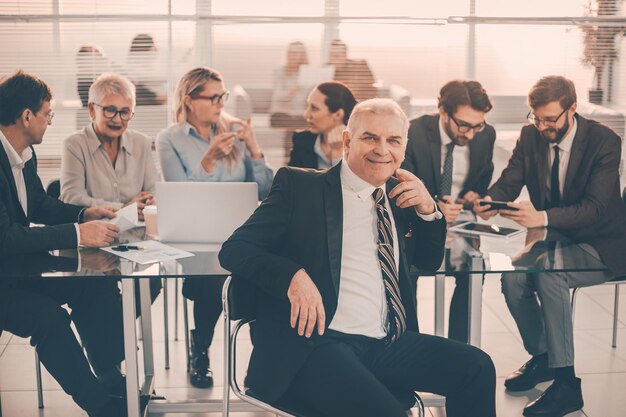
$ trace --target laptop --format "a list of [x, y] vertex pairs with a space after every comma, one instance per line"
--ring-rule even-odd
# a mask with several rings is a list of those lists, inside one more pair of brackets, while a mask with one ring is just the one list
[[158, 206], [157, 216], [159, 240], [166, 243], [222, 243], [230, 237], [234, 230], [245, 222], [258, 206], [258, 185], [253, 182], [242, 183], [230, 182], [157, 182], [156, 187], [156, 199]]

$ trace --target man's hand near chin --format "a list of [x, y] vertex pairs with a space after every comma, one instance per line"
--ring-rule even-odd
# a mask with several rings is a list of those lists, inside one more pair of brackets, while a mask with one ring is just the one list
[[310, 338], [316, 326], [319, 335], [323, 335], [325, 330], [325, 312], [321, 295], [315, 284], [304, 269], [299, 269], [292, 278], [287, 294], [291, 305], [291, 314], [290, 321], [292, 329], [297, 327], [298, 335]]
[[400, 183], [389, 192], [389, 198], [395, 198], [397, 195], [396, 205], [402, 208], [414, 207], [417, 213], [423, 215], [428, 215], [433, 214], [436, 210], [434, 201], [428, 192], [422, 181], [412, 173], [406, 170], [398, 168], [395, 173]]

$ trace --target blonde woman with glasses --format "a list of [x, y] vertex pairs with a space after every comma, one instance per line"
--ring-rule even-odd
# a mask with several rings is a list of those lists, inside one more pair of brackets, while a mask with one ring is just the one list
[[[228, 92], [219, 73], [207, 67], [198, 67], [184, 74], [178, 84], [175, 97], [175, 124], [159, 133], [155, 144], [165, 181], [257, 182], [259, 190], [259, 200], [267, 197], [273, 178], [273, 171], [268, 165], [258, 144], [250, 120], [243, 121], [233, 117], [223, 111]], [[199, 388], [207, 388], [213, 386], [213, 375], [210, 368], [208, 351], [221, 310], [221, 289], [226, 277], [222, 279], [186, 279], [183, 288], [183, 295], [194, 302], [194, 316], [195, 328], [191, 333], [191, 359], [190, 380], [192, 385]]]

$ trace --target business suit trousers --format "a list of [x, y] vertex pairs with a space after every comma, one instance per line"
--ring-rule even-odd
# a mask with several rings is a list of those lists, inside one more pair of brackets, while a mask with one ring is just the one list
[[289, 387], [284, 399], [287, 403], [298, 404], [320, 416], [329, 417], [351, 416], [368, 417], [406, 417], [407, 404], [402, 404], [396, 395], [418, 391], [432, 392], [446, 396], [447, 417], [495, 417], [495, 369], [490, 357], [478, 348], [439, 337], [408, 331], [389, 347], [383, 341], [362, 336], [347, 335], [328, 330], [324, 341], [320, 341]]
[[449, 313], [449, 319], [448, 338], [454, 340], [464, 343], [468, 343], [468, 328], [469, 290], [469, 274], [461, 273], [456, 273], [452, 275], [455, 277], [455, 288], [451, 299]]
[[[548, 352], [549, 366], [555, 368], [570, 366], [574, 366], [574, 348], [572, 315], [570, 293], [571, 288], [590, 286], [604, 282], [611, 278], [611, 274], [607, 272], [563, 272], [529, 273], [502, 273], [502, 290], [508, 307], [516, 323], [527, 352], [534, 356]], [[563, 262], [575, 262], [578, 252], [571, 250], [565, 250], [562, 254]], [[586, 251], [599, 258], [598, 254], [591, 246], [582, 244]], [[544, 268], [550, 268], [549, 263], [554, 260], [539, 257], [538, 263], [545, 262]], [[563, 265], [573, 268], [577, 265]]]
[[[7, 290], [11, 294], [6, 298], [8, 314], [3, 328], [19, 337], [31, 338], [30, 344], [35, 347], [43, 365], [80, 407], [88, 411], [97, 409], [108, 401], [108, 394], [91, 370], [90, 366], [76, 337], [70, 326], [73, 320], [86, 348], [89, 352], [94, 368], [109, 369], [123, 360], [123, 342], [120, 299], [115, 281], [95, 280], [53, 281], [25, 282]], [[71, 315], [61, 306], [66, 303], [71, 310]]]
[[189, 299], [194, 301], [193, 311], [194, 315], [194, 323], [197, 336], [210, 347], [214, 334], [214, 330], [218, 320], [222, 311], [222, 288], [225, 282], [226, 276], [221, 277], [201, 278], [186, 278], [184, 282], [182, 291], [184, 296]]

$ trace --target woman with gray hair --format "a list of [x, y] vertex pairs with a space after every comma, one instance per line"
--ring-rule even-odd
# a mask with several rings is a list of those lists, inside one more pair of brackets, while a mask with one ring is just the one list
[[142, 210], [145, 206], [153, 203], [153, 192], [158, 175], [152, 156], [152, 141], [144, 134], [128, 129], [135, 107], [135, 87], [125, 76], [106, 73], [99, 76], [89, 89], [88, 107], [91, 123], [66, 139], [63, 146], [61, 173], [61, 198], [64, 202], [91, 207], [101, 205], [106, 205], [118, 208], [137, 203], [139, 218], [143, 218]]

